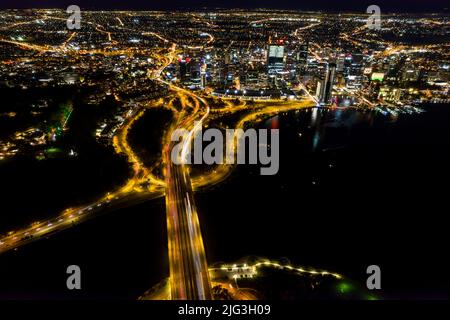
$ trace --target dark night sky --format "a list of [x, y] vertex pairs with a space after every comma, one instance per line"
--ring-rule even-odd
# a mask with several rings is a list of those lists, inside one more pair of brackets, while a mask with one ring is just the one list
[[238, 7], [243, 8], [272, 8], [289, 9], [312, 10], [351, 11], [358, 12], [365, 11], [368, 5], [376, 4], [381, 7], [382, 12], [393, 11], [403, 12], [444, 11], [445, 8], [449, 7], [448, 0], [211, 0], [207, 1], [203, 0], [0, 0], [0, 8], [65, 8], [72, 4], [76, 4], [85, 9], [180, 9], [210, 7], [234, 8]]

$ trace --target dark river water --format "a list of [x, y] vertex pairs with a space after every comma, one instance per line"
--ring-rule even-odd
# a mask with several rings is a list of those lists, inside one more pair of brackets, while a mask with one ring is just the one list
[[[450, 298], [450, 281], [448, 255], [449, 231], [447, 220], [450, 144], [450, 107], [441, 105], [423, 106], [425, 113], [415, 114], [383, 115], [373, 111], [312, 109], [305, 111], [280, 115], [264, 122], [261, 127], [280, 128], [280, 170], [276, 176], [259, 176], [259, 166], [240, 166], [224, 183], [196, 195], [197, 202], [208, 260], [232, 262], [245, 256], [254, 255], [277, 259], [286, 258], [296, 265], [321, 268], [340, 273], [364, 284], [367, 277], [366, 268], [373, 264], [379, 265], [382, 273], [382, 295], [386, 298]], [[133, 299], [168, 275], [167, 248], [164, 200], [159, 199], [101, 216], [73, 229], [0, 256], [0, 298], [106, 298]], [[71, 264], [81, 265], [84, 289], [76, 293], [65, 290], [65, 268]]]

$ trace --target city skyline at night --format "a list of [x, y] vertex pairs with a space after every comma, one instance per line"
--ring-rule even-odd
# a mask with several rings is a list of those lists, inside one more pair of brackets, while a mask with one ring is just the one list
[[[260, 301], [260, 314], [271, 314], [270, 301], [449, 300], [450, 280], [445, 259], [448, 234], [442, 207], [446, 205], [446, 190], [440, 186], [449, 179], [450, 129], [450, 19], [444, 2], [400, 1], [367, 1], [232, 2], [173, 1], [162, 4], [110, 1], [69, 3], [52, 1], [33, 2], [2, 2], [0, 16], [0, 174], [3, 186], [0, 222], [0, 300], [181, 300]], [[214, 313], [214, 309], [197, 309], [186, 303], [178, 313], [203, 312]]]

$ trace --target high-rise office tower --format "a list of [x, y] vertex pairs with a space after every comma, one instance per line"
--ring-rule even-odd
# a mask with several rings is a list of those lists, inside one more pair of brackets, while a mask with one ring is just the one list
[[345, 63], [345, 54], [339, 54], [336, 59], [337, 71], [337, 72], [342, 73], [344, 71]]
[[300, 45], [299, 50], [297, 53], [297, 63], [298, 63], [300, 67], [306, 67], [307, 63], [308, 53], [308, 49], [309, 45], [308, 42], [304, 43], [305, 44]]
[[316, 94], [317, 98], [322, 105], [326, 105], [331, 103], [332, 93], [333, 86], [336, 78], [336, 63], [328, 63], [330, 64], [325, 64], [323, 73], [322, 74], [318, 81]]
[[270, 74], [274, 74], [278, 72], [283, 71], [284, 67], [284, 46], [276, 45], [271, 45], [269, 46], [268, 59], [268, 73]]
[[325, 104], [329, 104], [331, 103], [332, 93], [333, 86], [336, 78], [336, 64], [331, 62], [328, 66], [328, 71], [326, 84], [325, 88], [324, 101]]
[[188, 81], [190, 77], [191, 70], [191, 66], [190, 63], [191, 59], [187, 57], [186, 59], [180, 59], [179, 62], [179, 77], [182, 82]]

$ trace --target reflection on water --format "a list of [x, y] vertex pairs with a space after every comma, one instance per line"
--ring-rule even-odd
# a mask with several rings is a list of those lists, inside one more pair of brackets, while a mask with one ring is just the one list
[[[392, 109], [385, 109], [391, 111], [381, 111], [377, 109], [359, 109], [350, 107], [346, 108], [336, 108], [314, 107], [303, 112], [300, 117], [308, 116], [310, 120], [307, 128], [313, 131], [312, 144], [312, 152], [317, 151], [323, 140], [326, 136], [327, 129], [332, 128], [346, 128], [346, 136], [351, 136], [353, 127], [359, 127], [363, 126], [370, 128], [377, 124], [390, 125], [394, 124], [398, 121], [410, 120], [411, 116], [418, 115], [420, 112], [399, 112]], [[292, 117], [283, 118], [284, 121], [293, 121]], [[345, 144], [345, 139], [342, 139], [341, 143]], [[279, 120], [277, 117], [277, 123]]]
[[[372, 110], [315, 108], [274, 118], [264, 123], [269, 129], [275, 126], [280, 128], [280, 172], [274, 176], [259, 176], [259, 166], [240, 166], [228, 180], [212, 189], [195, 194], [208, 262], [232, 262], [249, 254], [277, 259], [281, 258], [288, 263], [333, 271], [365, 284], [367, 265], [379, 264], [382, 270], [383, 296], [388, 298], [449, 297], [450, 277], [450, 263], [446, 257], [449, 240], [446, 210], [449, 189], [440, 187], [449, 180], [450, 146], [450, 107], [433, 105], [424, 113], [399, 113], [397, 118]], [[1, 297], [128, 298], [135, 298], [168, 275], [164, 201], [159, 199], [131, 208], [122, 209], [72, 229], [0, 257]], [[80, 264], [86, 275], [85, 289], [79, 294], [66, 291], [65, 267], [69, 264]]]
[[[383, 113], [377, 110], [312, 108], [308, 110], [281, 115], [277, 119], [280, 132], [280, 170], [278, 175], [261, 177], [257, 166], [240, 166], [226, 182], [204, 193], [197, 194], [201, 222], [203, 229], [208, 259], [212, 261], [233, 261], [247, 255], [256, 255], [288, 259], [294, 264], [310, 266], [338, 272], [364, 283], [366, 276], [365, 271], [368, 265], [376, 263], [382, 266], [387, 296], [405, 297], [405, 292], [414, 297], [425, 297], [434, 292], [435, 296], [449, 296], [450, 276], [431, 272], [438, 266], [450, 267], [441, 257], [449, 238], [440, 206], [445, 205], [445, 190], [439, 187], [439, 180], [447, 181], [450, 177], [447, 167], [450, 160], [450, 109], [446, 106], [433, 105], [424, 113]], [[419, 219], [412, 212], [417, 210], [428, 213]], [[421, 237], [425, 230], [433, 230], [432, 234]], [[268, 120], [262, 126], [270, 128], [272, 121]], [[410, 282], [418, 274], [421, 281]]]

